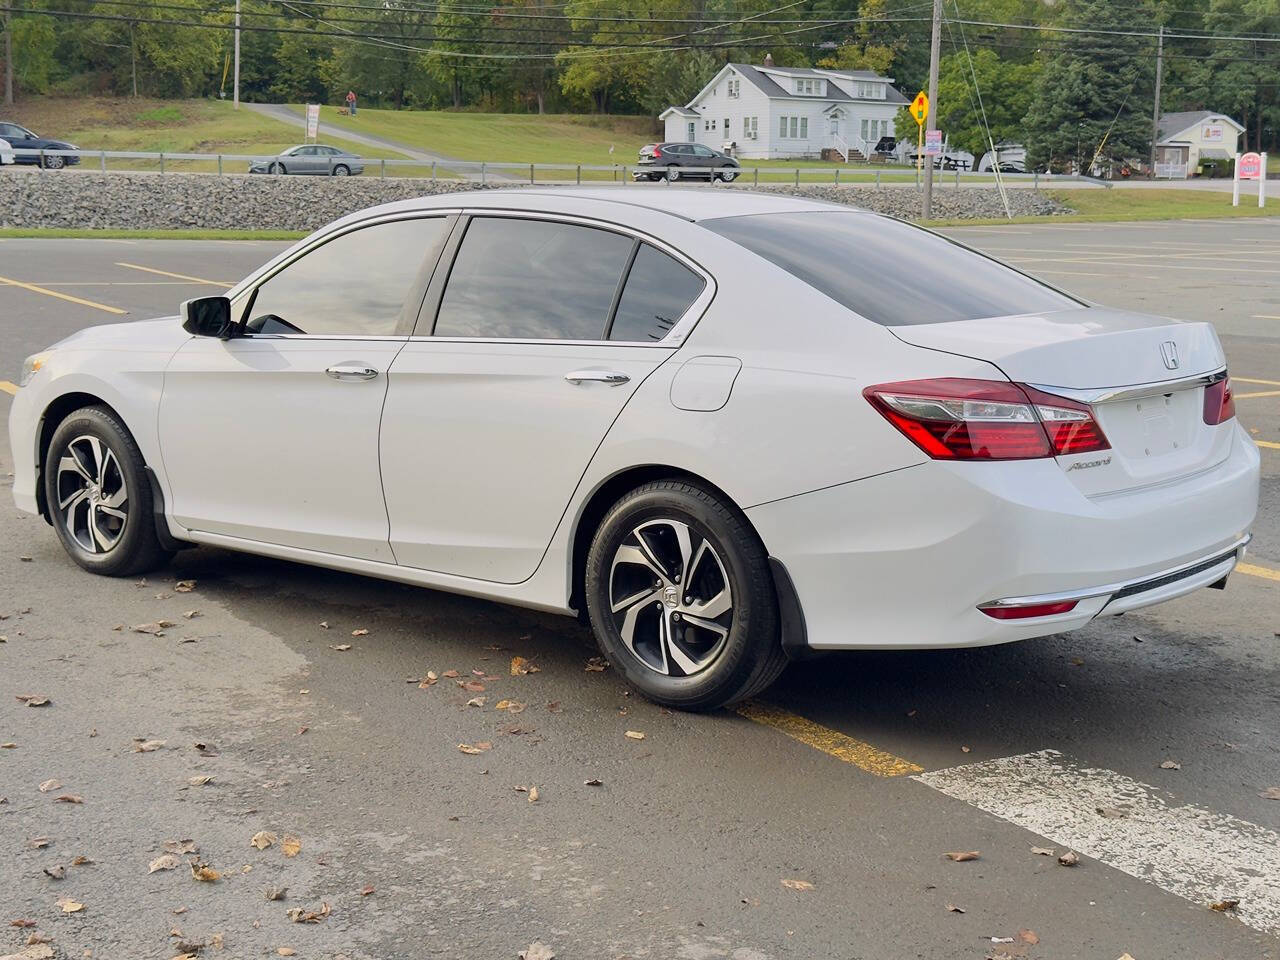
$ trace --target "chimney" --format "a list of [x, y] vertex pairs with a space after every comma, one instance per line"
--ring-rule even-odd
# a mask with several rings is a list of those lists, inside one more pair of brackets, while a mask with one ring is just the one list
[[774, 62], [771, 53], [766, 53], [764, 60], [764, 67], [774, 67]]

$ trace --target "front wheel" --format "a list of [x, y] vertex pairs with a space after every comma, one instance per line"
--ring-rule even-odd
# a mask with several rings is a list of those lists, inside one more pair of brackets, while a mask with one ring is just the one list
[[584, 590], [590, 621], [602, 652], [627, 680], [652, 701], [680, 709], [711, 710], [751, 696], [776, 679], [787, 662], [780, 643], [777, 603], [765, 548], [740, 511], [709, 490], [687, 482], [671, 480], [649, 483], [624, 496], [607, 514], [595, 534], [588, 554]]
[[340, 164], [334, 167], [332, 171], [332, 176], [339, 177], [345, 177], [349, 175], [350, 171], [348, 167]]
[[43, 477], [46, 502], [54, 527], [66, 551], [76, 563], [88, 571], [111, 576], [134, 575], [157, 567], [170, 556], [158, 542], [151, 489], [142, 455], [130, 433], [109, 409], [85, 406], [66, 417], [53, 434], [44, 464]]
[[720, 173], [720, 178], [723, 182], [728, 183], [733, 182], [737, 177], [739, 175], [737, 170], [725, 170]]
[[679, 170], [675, 167], [670, 167], [665, 174], [665, 179], [669, 182], [675, 182], [679, 180], [680, 176]]
[[282, 164], [273, 162], [269, 165], [268, 172], [270, 174], [278, 174], [282, 175], [287, 172]]

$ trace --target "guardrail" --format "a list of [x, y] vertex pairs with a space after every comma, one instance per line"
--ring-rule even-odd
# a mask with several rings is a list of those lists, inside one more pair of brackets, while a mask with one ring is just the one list
[[[400, 159], [356, 158], [366, 173], [376, 170], [379, 177], [395, 176], [397, 170], [418, 169], [424, 178], [503, 183], [574, 183], [612, 181], [625, 183], [641, 179], [670, 179], [682, 182], [697, 177], [710, 183], [718, 179], [750, 181], [754, 186], [763, 183], [813, 183], [895, 185], [920, 185], [916, 167], [887, 167], [882, 165], [817, 167], [784, 166], [723, 168], [626, 164], [608, 165]], [[14, 155], [34, 158], [40, 171], [55, 172], [70, 166], [68, 159], [86, 171], [92, 161], [100, 173], [148, 172], [140, 169], [109, 169], [108, 160], [151, 164], [159, 174], [177, 174], [174, 165], [197, 163], [216, 166], [217, 175], [249, 173], [248, 164], [266, 164], [278, 159], [278, 155], [142, 152], [131, 151], [27, 149], [13, 148]], [[1042, 183], [1081, 182], [1111, 189], [1113, 182], [1080, 175], [1026, 174], [1001, 173], [1002, 180], [1038, 189]], [[935, 169], [935, 183], [994, 185], [994, 173]], [[329, 167], [350, 166], [351, 158], [329, 157]], [[245, 164], [244, 170], [228, 170], [230, 164]], [[59, 157], [64, 163], [49, 163]]]

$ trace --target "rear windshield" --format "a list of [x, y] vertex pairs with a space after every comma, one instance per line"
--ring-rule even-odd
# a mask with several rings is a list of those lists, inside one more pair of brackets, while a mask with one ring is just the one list
[[886, 326], [925, 324], [1054, 311], [1083, 306], [1080, 302], [983, 255], [929, 231], [896, 220], [859, 212], [814, 212], [751, 215], [700, 221], [701, 225], [753, 251], [865, 318]]

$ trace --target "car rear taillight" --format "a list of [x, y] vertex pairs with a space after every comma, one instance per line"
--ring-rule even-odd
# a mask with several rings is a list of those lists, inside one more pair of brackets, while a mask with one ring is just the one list
[[892, 424], [933, 459], [988, 460], [1030, 459], [1103, 450], [1110, 446], [1088, 405], [1011, 382], [952, 378], [880, 384], [866, 388], [863, 395]]
[[651, 156], [656, 159], [663, 156], [661, 151], [659, 147], [655, 146], [652, 151]]
[[980, 611], [990, 617], [1001, 620], [1016, 620], [1057, 615], [1069, 612], [1077, 606], [1077, 600], [1059, 602], [1008, 606], [995, 605], [978, 607]]
[[1204, 395], [1203, 416], [1204, 423], [1208, 425], [1217, 425], [1233, 418], [1235, 414], [1234, 397], [1229, 378], [1224, 375], [1221, 379], [1206, 386]]

